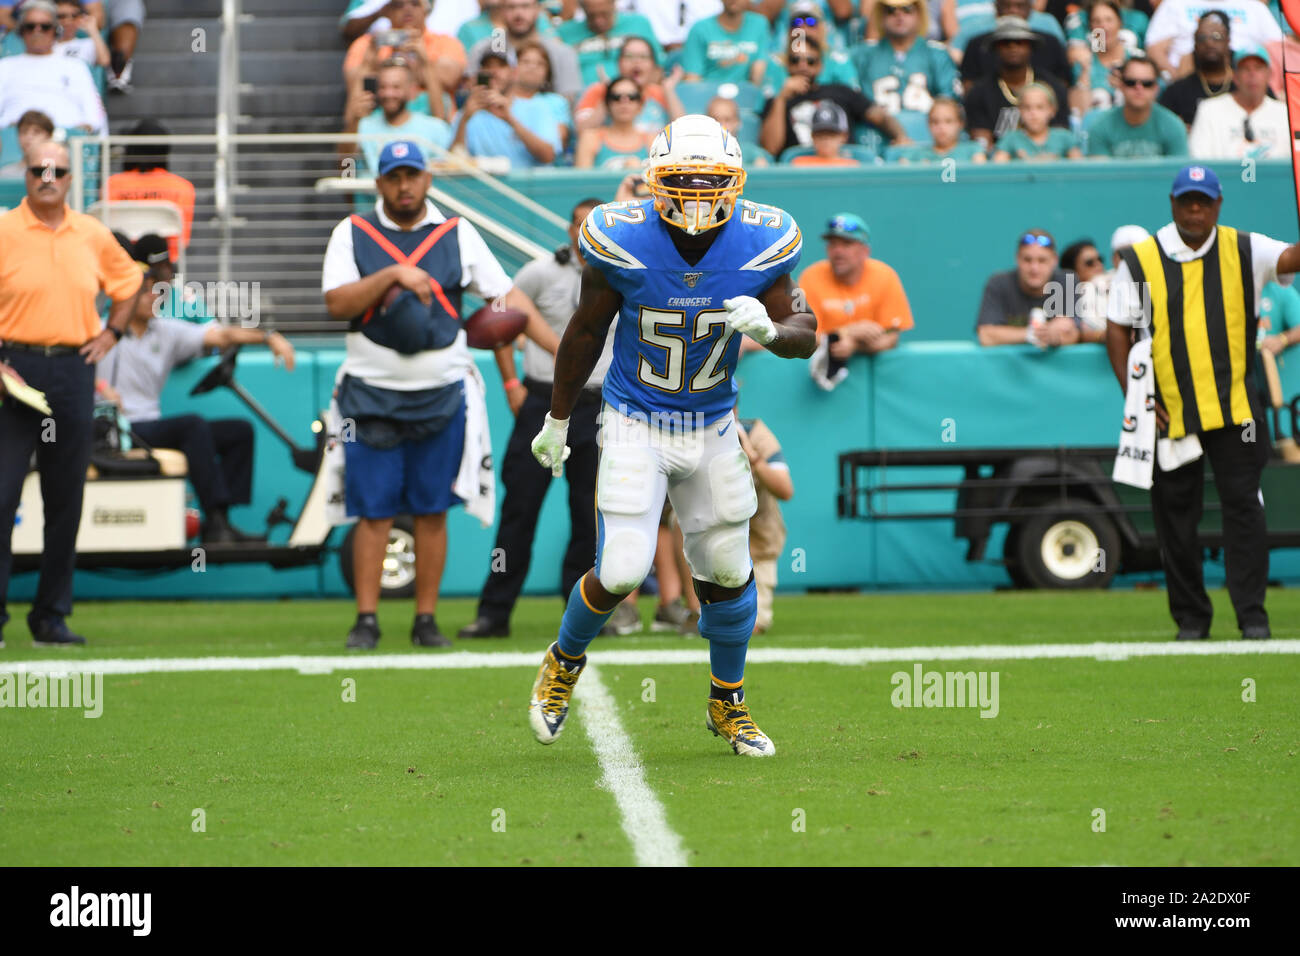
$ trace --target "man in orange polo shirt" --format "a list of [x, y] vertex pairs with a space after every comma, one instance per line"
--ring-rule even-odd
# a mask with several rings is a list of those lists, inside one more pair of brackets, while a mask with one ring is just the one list
[[913, 327], [913, 320], [904, 290], [896, 271], [886, 264], [870, 258], [869, 233], [866, 223], [857, 215], [845, 213], [831, 218], [821, 237], [826, 243], [827, 258], [810, 265], [799, 278], [799, 286], [806, 295], [809, 309], [817, 316], [819, 337], [834, 334], [839, 338], [829, 344], [830, 357], [843, 362], [856, 353], [874, 354], [897, 346], [899, 333]]
[[[11, 537], [30, 458], [35, 451], [44, 509], [44, 543], [38, 589], [27, 621], [37, 646], [84, 644], [85, 639], [69, 631], [64, 620], [71, 612], [76, 538], [80, 522], [85, 478], [91, 450], [95, 365], [119, 341], [143, 279], [139, 268], [102, 223], [67, 207], [66, 196], [71, 183], [67, 148], [47, 141], [27, 152], [26, 196], [18, 207], [0, 216], [0, 637], [8, 617], [5, 603], [12, 561]], [[52, 413], [47, 416], [8, 395], [2, 375], [44, 392]], [[101, 290], [113, 300], [107, 327], [102, 327], [94, 303]]]

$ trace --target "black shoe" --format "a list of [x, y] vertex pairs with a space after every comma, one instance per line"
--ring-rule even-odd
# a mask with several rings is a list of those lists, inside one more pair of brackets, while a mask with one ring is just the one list
[[61, 647], [85, 645], [87, 643], [85, 638], [70, 631], [62, 620], [55, 620], [45, 619], [32, 628], [33, 646], [40, 647]]
[[422, 614], [415, 617], [411, 633], [412, 645], [419, 647], [449, 647], [453, 646], [451, 641], [442, 634], [433, 615]]
[[263, 542], [267, 539], [243, 531], [231, 524], [224, 509], [214, 510], [207, 515], [207, 520], [203, 529], [202, 540], [205, 545], [230, 545]]
[[1206, 640], [1209, 636], [1208, 630], [1193, 628], [1180, 628], [1175, 639], [1180, 641], [1197, 640]]
[[359, 615], [357, 620], [347, 637], [346, 648], [360, 650], [372, 650], [376, 648], [381, 635], [374, 615]]
[[510, 636], [509, 626], [495, 623], [490, 619], [484, 616], [479, 616], [470, 624], [460, 629], [457, 634], [457, 638], [489, 638], [496, 637], [505, 638]]
[[1256, 626], [1249, 626], [1242, 629], [1242, 639], [1251, 640], [1264, 640], [1271, 639], [1271, 631], [1269, 625], [1258, 625]]

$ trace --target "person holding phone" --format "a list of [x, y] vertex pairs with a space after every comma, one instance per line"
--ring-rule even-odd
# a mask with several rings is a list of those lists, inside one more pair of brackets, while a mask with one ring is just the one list
[[443, 92], [456, 89], [465, 70], [467, 61], [465, 49], [456, 37], [435, 33], [425, 28], [425, 21], [430, 9], [428, 0], [392, 0], [387, 8], [392, 28], [376, 34], [367, 33], [359, 37], [350, 45], [343, 64], [343, 76], [346, 88], [361, 87], [361, 77], [374, 76], [379, 65], [397, 53], [410, 63], [429, 98], [428, 112], [435, 117], [446, 119], [446, 111], [442, 102]]
[[461, 110], [452, 149], [464, 148], [473, 156], [507, 157], [513, 168], [529, 168], [552, 164], [562, 153], [560, 126], [552, 108], [540, 98], [519, 96], [514, 92], [515, 52], [508, 47], [501, 51], [489, 50], [484, 56], [474, 85]]

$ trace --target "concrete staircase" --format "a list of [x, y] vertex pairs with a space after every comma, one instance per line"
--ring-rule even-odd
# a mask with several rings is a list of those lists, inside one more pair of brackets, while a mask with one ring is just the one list
[[[263, 317], [285, 325], [326, 319], [318, 287], [321, 261], [331, 228], [352, 209], [348, 198], [318, 196], [312, 188], [316, 179], [338, 173], [331, 145], [240, 146], [233, 200], [235, 213], [242, 221], [236, 226], [230, 279], [261, 283]], [[240, 30], [240, 86], [236, 132], [254, 134], [337, 132], [341, 127], [344, 96], [340, 70], [346, 47], [337, 29], [339, 4], [318, 0], [243, 0]], [[110, 94], [107, 103], [113, 133], [124, 133], [141, 117], [160, 119], [176, 134], [215, 133], [222, 29], [220, 0], [151, 0], [134, 67], [134, 92], [127, 96]], [[206, 146], [173, 148], [171, 169], [196, 184], [195, 222], [187, 259], [187, 279], [204, 282], [216, 279], [219, 231], [213, 217], [214, 149]]]

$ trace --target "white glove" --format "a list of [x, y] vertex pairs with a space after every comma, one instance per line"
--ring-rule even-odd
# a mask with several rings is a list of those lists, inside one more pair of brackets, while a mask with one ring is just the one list
[[840, 367], [834, 376], [828, 376], [829, 364], [829, 337], [822, 336], [819, 345], [811, 357], [809, 366], [811, 377], [816, 384], [825, 391], [831, 391], [848, 376], [848, 369], [846, 365]]
[[742, 296], [735, 298], [724, 300], [723, 304], [727, 311], [727, 320], [733, 329], [749, 336], [765, 346], [773, 341], [777, 334], [777, 330], [766, 309], [756, 298], [749, 296]]
[[570, 456], [571, 450], [566, 444], [569, 419], [557, 420], [548, 413], [545, 417], [544, 425], [531, 443], [532, 454], [543, 467], [551, 468], [553, 477], [561, 477], [563, 473], [563, 464]]

